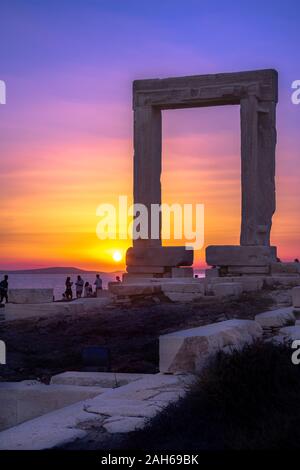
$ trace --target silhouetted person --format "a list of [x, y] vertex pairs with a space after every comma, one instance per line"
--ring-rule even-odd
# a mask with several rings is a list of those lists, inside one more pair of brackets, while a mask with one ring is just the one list
[[83, 290], [84, 282], [80, 275], [78, 275], [77, 278], [77, 280], [75, 284], [76, 288], [76, 298], [81, 298]]
[[121, 280], [119, 276], [116, 276], [116, 282], [121, 282]]
[[66, 285], [66, 287], [65, 296], [67, 300], [72, 300], [73, 296], [72, 289], [73, 282], [72, 282], [70, 277], [67, 277], [65, 285]]
[[0, 283], [0, 304], [5, 298], [6, 303], [8, 303], [8, 275], [5, 275], [3, 280]]
[[91, 297], [93, 296], [93, 292], [92, 287], [89, 283], [90, 282], [86, 282], [84, 286], [84, 296], [87, 297]]
[[299, 259], [297, 257], [294, 261], [295, 263], [299, 263]]
[[102, 280], [99, 275], [99, 274], [96, 275], [96, 279], [94, 283], [94, 284], [96, 287], [96, 297], [99, 295], [102, 290]]

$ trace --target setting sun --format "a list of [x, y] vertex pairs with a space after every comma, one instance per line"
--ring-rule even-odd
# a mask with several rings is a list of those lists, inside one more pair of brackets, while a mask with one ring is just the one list
[[113, 259], [115, 262], [119, 262], [121, 261], [123, 256], [122, 255], [121, 251], [119, 250], [117, 250], [113, 252]]

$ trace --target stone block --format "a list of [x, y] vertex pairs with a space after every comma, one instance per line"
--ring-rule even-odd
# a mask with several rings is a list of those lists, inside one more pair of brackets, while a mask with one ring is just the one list
[[242, 294], [242, 284], [239, 282], [232, 282], [224, 283], [226, 282], [222, 283], [218, 283], [213, 286], [213, 289], [214, 295], [223, 297], [226, 296], [238, 296]]
[[114, 416], [114, 417], [107, 419], [103, 424], [104, 429], [111, 434], [118, 433], [128, 433], [140, 429], [144, 427], [146, 423], [146, 419], [139, 417], [121, 417]]
[[264, 312], [255, 316], [255, 321], [259, 323], [263, 328], [276, 327], [281, 327], [294, 324], [296, 320], [292, 310], [292, 306], [287, 308], [283, 308], [275, 310]]
[[83, 301], [79, 302], [76, 301], [72, 302], [55, 302], [47, 304], [14, 304], [8, 303], [5, 307], [5, 321], [11, 321], [27, 319], [35, 317], [44, 317], [56, 315], [60, 314], [61, 315], [84, 313], [85, 312]]
[[0, 400], [1, 404], [0, 425], [1, 430], [8, 428], [55, 410], [79, 401], [97, 396], [104, 390], [100, 387], [88, 387], [38, 384], [34, 382], [30, 384], [26, 381], [25, 383], [21, 382], [4, 382], [0, 383]]
[[300, 340], [300, 325], [297, 325], [293, 326], [288, 326], [284, 327], [279, 330], [279, 335], [283, 335], [285, 337], [289, 340]]
[[127, 271], [128, 273], [139, 274], [152, 274], [150, 275], [157, 274], [163, 274], [166, 272], [166, 268], [161, 266], [127, 266]]
[[133, 273], [124, 273], [122, 276], [122, 280], [124, 284], [143, 283], [154, 280], [159, 280], [169, 278], [171, 278], [171, 273], [157, 274], [159, 273], [139, 273], [141, 274]]
[[184, 247], [177, 246], [171, 247], [153, 246], [146, 249], [134, 247], [128, 248], [126, 255], [126, 266], [160, 266], [167, 267], [190, 266], [193, 264], [193, 250], [188, 250]]
[[293, 306], [296, 308], [300, 308], [300, 287], [294, 287], [292, 290], [292, 298]]
[[111, 293], [115, 295], [129, 296], [140, 295], [147, 295], [156, 294], [161, 292], [161, 285], [153, 283], [133, 284], [109, 283], [108, 287]]
[[254, 275], [261, 274], [259, 275], [265, 274], [269, 274], [270, 270], [269, 266], [228, 266], [228, 273], [232, 275]]
[[292, 263], [276, 262], [271, 264], [271, 274], [298, 274], [300, 273], [300, 263], [290, 262]]
[[220, 276], [219, 269], [220, 268], [209, 268], [211, 269], [206, 269], [205, 272], [205, 277], [208, 278], [218, 278]]
[[151, 374], [120, 373], [108, 372], [76, 372], [71, 371], [55, 375], [51, 379], [51, 384], [60, 385], [90, 386], [99, 386], [103, 388], [113, 388], [122, 386], [132, 382], [153, 375]]
[[185, 293], [201, 294], [204, 295], [205, 291], [205, 287], [204, 283], [200, 283], [198, 280], [198, 282], [194, 282], [190, 283], [186, 282], [183, 283], [179, 282], [161, 283], [161, 288], [163, 292]]
[[171, 277], [174, 278], [193, 278], [194, 274], [193, 268], [189, 267], [183, 267], [181, 268], [172, 268], [171, 271]]
[[229, 320], [200, 327], [160, 336], [160, 371], [163, 373], [198, 373], [206, 366], [208, 362], [218, 351], [223, 350], [229, 352], [233, 349], [238, 349], [247, 344], [251, 343], [255, 340], [262, 337], [263, 330], [257, 322], [249, 320]]
[[282, 286], [289, 287], [300, 286], [300, 276], [294, 275], [274, 275], [270, 276], [267, 276], [263, 279], [266, 285], [271, 287]]
[[174, 302], [191, 302], [198, 299], [202, 297], [203, 295], [199, 293], [186, 293], [176, 292], [164, 291], [165, 296], [169, 298], [169, 300], [173, 301]]
[[49, 288], [29, 289], [25, 289], [9, 289], [8, 292], [9, 303], [20, 304], [33, 304], [48, 303], [52, 303], [54, 298], [54, 293], [53, 289]]
[[262, 290], [264, 281], [263, 277], [249, 276], [241, 276], [238, 278], [238, 282], [242, 284], [242, 288], [243, 292], [252, 292]]
[[237, 246], [231, 245], [219, 246], [208, 246], [206, 249], [206, 261], [209, 265], [222, 266], [267, 266], [272, 262], [276, 262], [276, 247], [264, 246]]

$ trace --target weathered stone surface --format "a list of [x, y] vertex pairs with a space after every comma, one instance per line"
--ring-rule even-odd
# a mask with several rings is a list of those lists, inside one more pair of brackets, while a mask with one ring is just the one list
[[242, 276], [238, 278], [238, 282], [242, 284], [242, 288], [243, 292], [249, 292], [258, 291], [262, 289], [263, 287], [264, 280], [262, 277], [250, 276]]
[[172, 268], [171, 271], [171, 277], [174, 278], [193, 278], [194, 273], [193, 268], [189, 267], [183, 267], [181, 268]]
[[61, 446], [68, 442], [71, 442], [79, 438], [83, 438], [87, 432], [76, 427], [78, 422], [83, 422], [89, 419], [89, 415], [84, 410], [82, 405], [83, 401], [60, 409], [53, 411], [44, 415], [23, 423], [1, 432], [0, 437], [0, 450], [35, 450], [50, 449], [56, 446]]
[[290, 340], [300, 340], [300, 325], [296, 325], [294, 326], [288, 326], [284, 327], [279, 330], [279, 334], [284, 336]]
[[86, 403], [85, 408], [87, 412], [107, 416], [118, 416], [151, 418], [157, 414], [160, 411], [158, 407], [152, 403], [148, 402], [148, 400], [126, 399], [122, 398], [118, 399], [109, 399], [105, 398], [101, 399], [101, 396]]
[[53, 302], [54, 296], [53, 289], [49, 288], [29, 289], [25, 289], [9, 289], [8, 293], [9, 301], [10, 303], [19, 304], [32, 304], [51, 303]]
[[0, 385], [0, 400], [1, 404], [0, 421], [0, 430], [5, 429], [63, 407], [82, 400], [96, 396], [102, 393], [103, 389], [100, 387], [89, 387], [54, 385], [47, 385], [36, 383], [28, 384], [28, 382], [2, 382]]
[[99, 386], [105, 388], [113, 388], [122, 386], [132, 382], [143, 378], [147, 378], [148, 375], [152, 376], [152, 374], [119, 373], [109, 372], [81, 372], [71, 371], [55, 375], [51, 379], [51, 384], [62, 385], [90, 386]]
[[230, 351], [230, 348], [239, 348], [262, 336], [262, 327], [257, 323], [250, 320], [229, 320], [223, 322], [164, 335], [160, 337], [160, 371], [164, 373], [180, 373], [188, 372], [192, 373], [199, 372], [207, 363], [207, 361], [215, 355], [217, 351], [222, 350]]
[[164, 284], [164, 283], [161, 284], [163, 293], [172, 301], [177, 302], [190, 302], [197, 299], [202, 297], [205, 293], [205, 284], [198, 281], [194, 282], [194, 278], [189, 284], [186, 277], [186, 282], [172, 282]]
[[211, 269], [206, 269], [205, 272], [205, 277], [208, 278], [218, 278], [220, 274], [219, 272], [219, 268], [209, 268]]
[[299, 274], [300, 272], [300, 263], [294, 263], [296, 262], [291, 263], [277, 262], [271, 264], [271, 274], [279, 275], [280, 274], [286, 275], [287, 274]]
[[115, 295], [122, 295], [126, 296], [143, 295], [156, 294], [161, 292], [161, 288], [160, 284], [151, 283], [129, 284], [113, 283], [109, 283], [108, 287], [111, 293]]
[[232, 282], [224, 283], [226, 282], [222, 283], [218, 283], [213, 286], [213, 289], [214, 295], [223, 297], [226, 296], [238, 296], [242, 294], [242, 284], [238, 282]]
[[111, 298], [107, 295], [100, 298], [84, 298], [70, 302], [56, 302], [41, 304], [13, 304], [9, 303], [4, 307], [5, 319], [7, 321], [13, 321], [23, 319], [38, 317], [46, 317], [56, 315], [73, 315], [85, 313], [95, 312], [107, 305], [111, 302]]
[[152, 274], [150, 275], [157, 274], [163, 274], [166, 272], [166, 268], [161, 266], [127, 266], [127, 271], [128, 273], [139, 274]]
[[294, 287], [292, 290], [292, 298], [293, 306], [296, 308], [300, 308], [300, 287]]
[[204, 283], [202, 283], [198, 281], [199, 282], [194, 282], [190, 283], [186, 282], [182, 283], [179, 282], [161, 283], [161, 287], [163, 291], [164, 292], [185, 293], [192, 293], [203, 294], [203, 296], [205, 291], [205, 287]]
[[168, 267], [187, 266], [191, 266], [193, 263], [193, 250], [188, 250], [184, 247], [177, 246], [171, 247], [151, 246], [146, 249], [143, 247], [135, 247], [127, 249], [126, 258], [126, 262], [127, 266], [160, 266]]
[[263, 274], [269, 274], [270, 269], [269, 266], [228, 266], [228, 273], [232, 275], [247, 275], [252, 274], [250, 275]]
[[292, 306], [287, 308], [283, 308], [275, 310], [264, 312], [255, 316], [255, 320], [264, 328], [273, 327], [282, 327], [286, 325], [290, 325], [295, 324], [296, 320], [292, 310]]
[[206, 247], [206, 262], [211, 265], [222, 266], [268, 266], [271, 262], [276, 260], [276, 247], [262, 246], [233, 246], [228, 245], [220, 246], [215, 245]]
[[[159, 374], [147, 374], [147, 377], [117, 388], [105, 392], [98, 397], [76, 403], [26, 422], [0, 433], [0, 450], [28, 450], [49, 449], [57, 446], [61, 446], [78, 438], [83, 438], [89, 429], [102, 428], [110, 433], [129, 432], [140, 426], [144, 425], [148, 416], [160, 411], [169, 403], [177, 400], [179, 396], [183, 396], [190, 385], [195, 382], [196, 378], [190, 375], [178, 375], [174, 376]], [[121, 410], [121, 416], [116, 413]]]
[[106, 431], [112, 434], [117, 433], [128, 433], [144, 427], [146, 423], [146, 419], [139, 417], [115, 417], [106, 420], [103, 425]]
[[152, 79], [134, 80], [133, 87], [134, 109], [143, 106], [156, 106], [165, 109], [169, 108], [173, 109], [200, 106], [212, 106], [230, 104], [239, 104], [241, 99], [248, 95], [253, 94], [262, 100], [278, 102], [278, 75], [276, 71], [270, 69], [268, 70], [256, 70], [252, 71], [189, 76], [174, 77], [159, 79]]
[[276, 137], [276, 101], [270, 102], [259, 100], [257, 96], [250, 94], [248, 96], [241, 99], [241, 172], [242, 194], [242, 217], [240, 243], [245, 246], [258, 245], [270, 246], [270, 234], [272, 222], [272, 217], [275, 211], [275, 159]]
[[168, 299], [174, 302], [191, 302], [198, 299], [202, 297], [203, 295], [199, 293], [187, 293], [173, 292], [165, 291], [164, 293], [166, 297], [170, 298]]
[[63, 315], [66, 314], [70, 314], [83, 313], [84, 309], [83, 305], [78, 303], [54, 302], [50, 304], [23, 304], [25, 305], [17, 304], [7, 304], [5, 308], [5, 320], [10, 321], [30, 318], [37, 317], [45, 317], [59, 314]]
[[300, 285], [300, 277], [296, 275], [285, 275], [287, 276], [281, 275], [274, 275], [270, 276], [266, 276], [264, 279], [264, 283], [268, 286], [272, 287], [281, 286], [291, 287]]

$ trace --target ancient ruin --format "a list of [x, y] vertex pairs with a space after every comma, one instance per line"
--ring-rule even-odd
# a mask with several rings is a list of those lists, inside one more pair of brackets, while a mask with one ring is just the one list
[[[134, 203], [143, 204], [147, 207], [151, 218], [150, 204], [161, 204], [162, 114], [162, 110], [169, 109], [231, 105], [240, 105], [241, 113], [241, 174], [242, 204], [240, 246], [208, 246], [206, 252], [206, 260], [209, 265], [221, 267], [229, 274], [267, 274], [270, 269], [270, 264], [276, 260], [276, 248], [270, 246], [270, 234], [275, 205], [275, 158], [276, 136], [276, 106], [278, 99], [278, 74], [274, 69], [243, 72], [180, 77], [161, 79], [137, 80], [133, 83], [134, 136]], [[172, 273], [172, 268], [193, 265], [193, 252], [183, 247], [163, 247], [160, 239], [151, 239], [150, 233], [148, 239], [138, 239], [133, 242], [133, 247], [127, 251], [127, 276], [164, 277], [175, 277]]]

